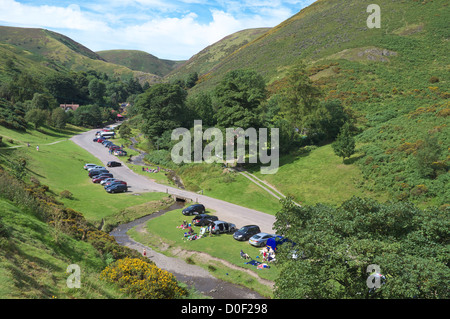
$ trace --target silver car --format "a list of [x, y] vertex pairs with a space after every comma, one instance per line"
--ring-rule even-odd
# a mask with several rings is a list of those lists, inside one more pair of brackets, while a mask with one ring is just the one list
[[267, 242], [268, 239], [274, 237], [274, 235], [272, 234], [262, 232], [253, 236], [249, 239], [249, 243], [254, 246], [259, 247], [265, 246]]

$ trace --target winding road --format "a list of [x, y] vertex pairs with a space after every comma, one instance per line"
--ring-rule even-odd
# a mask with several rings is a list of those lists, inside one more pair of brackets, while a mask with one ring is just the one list
[[[271, 215], [255, 210], [237, 205], [196, 193], [174, 187], [159, 184], [145, 177], [134, 172], [125, 165], [113, 169], [114, 176], [127, 182], [130, 191], [134, 193], [153, 192], [162, 192], [177, 196], [201, 203], [208, 209], [213, 209], [220, 220], [228, 221], [234, 223], [239, 228], [246, 225], [253, 224], [257, 224], [260, 228], [262, 232], [275, 233], [273, 228], [275, 220], [275, 216]], [[118, 161], [124, 163], [117, 157], [109, 153], [107, 149], [102, 144], [93, 142], [96, 130], [92, 130], [75, 136], [71, 138], [72, 141], [98, 158], [105, 166], [108, 161]]]
[[[166, 256], [153, 250], [149, 247], [135, 241], [127, 235], [128, 230], [134, 227], [141, 231], [149, 219], [156, 217], [163, 212], [159, 212], [139, 219], [127, 224], [119, 226], [110, 233], [118, 243], [141, 252], [145, 250], [147, 255], [159, 268], [164, 269], [174, 274], [178, 280], [184, 282], [190, 286], [194, 286], [196, 290], [207, 296], [217, 299], [263, 299], [261, 295], [249, 289], [220, 280], [212, 276], [208, 271], [197, 265], [190, 265], [180, 258]], [[125, 165], [113, 169], [114, 177], [125, 180], [130, 187], [129, 191], [134, 193], [151, 192], [163, 192], [202, 203], [208, 209], [214, 209], [219, 219], [233, 222], [238, 228], [248, 224], [258, 224], [262, 231], [275, 233], [272, 228], [276, 218], [271, 215], [192, 192], [156, 183], [145, 177], [134, 172]], [[103, 145], [92, 141], [97, 130], [92, 130], [70, 138], [73, 142], [97, 157], [105, 166], [108, 161], [118, 161], [124, 163], [117, 157], [109, 153]]]

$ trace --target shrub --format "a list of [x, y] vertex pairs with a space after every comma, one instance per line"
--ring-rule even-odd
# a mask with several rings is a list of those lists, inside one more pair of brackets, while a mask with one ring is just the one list
[[64, 190], [60, 193], [60, 197], [69, 199], [73, 199], [73, 195], [70, 191], [66, 190]]
[[161, 269], [154, 265], [138, 258], [127, 258], [118, 260], [105, 268], [101, 274], [101, 278], [109, 282], [116, 283], [120, 286], [122, 291], [133, 295], [140, 299], [176, 299], [187, 295], [187, 291], [179, 286], [173, 274]]

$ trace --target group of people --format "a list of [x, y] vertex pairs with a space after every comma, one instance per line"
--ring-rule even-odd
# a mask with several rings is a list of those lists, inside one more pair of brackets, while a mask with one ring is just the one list
[[182, 224], [176, 227], [184, 230], [188, 230], [184, 234], [183, 240], [194, 240], [199, 239], [205, 236], [205, 234], [208, 230], [210, 236], [212, 235], [211, 231], [212, 225], [201, 227], [200, 230], [199, 234], [197, 235], [192, 228], [192, 225], [185, 220], [184, 220]]
[[275, 261], [275, 253], [271, 246], [267, 246], [260, 250], [260, 255], [261, 253], [263, 257], [263, 261], [265, 261], [270, 262]]
[[159, 166], [155, 169], [150, 169], [146, 167], [142, 167], [142, 171], [145, 171], [151, 173], [158, 173], [160, 170]]

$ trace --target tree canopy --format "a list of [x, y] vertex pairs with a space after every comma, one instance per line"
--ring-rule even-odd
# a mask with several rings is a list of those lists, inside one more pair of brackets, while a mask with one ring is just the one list
[[[449, 210], [434, 208], [422, 210], [407, 202], [394, 202], [382, 203], [369, 199], [355, 197], [336, 207], [320, 204], [313, 206], [297, 207], [290, 198], [282, 200], [282, 209], [278, 212], [275, 226], [278, 233], [283, 235], [296, 244], [283, 243], [277, 252], [277, 259], [281, 264], [282, 270], [280, 276], [276, 281], [276, 296], [283, 299], [298, 298], [414, 298], [445, 299], [450, 297], [448, 287], [450, 278], [448, 246], [450, 225]], [[383, 278], [377, 289], [369, 289], [367, 280], [371, 274], [368, 270], [370, 265], [377, 265]]]

